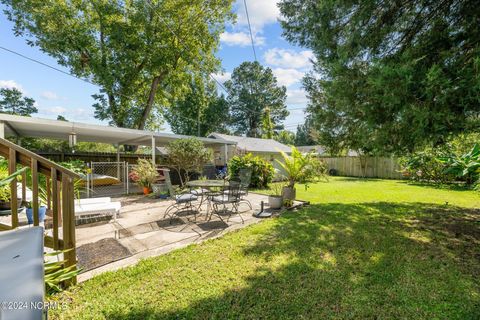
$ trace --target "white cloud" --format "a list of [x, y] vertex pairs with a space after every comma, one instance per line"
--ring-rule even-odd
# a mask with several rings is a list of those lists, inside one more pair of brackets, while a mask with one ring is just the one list
[[212, 74], [213, 77], [218, 81], [223, 84], [225, 82], [231, 78], [231, 73], [229, 72], [223, 72], [225, 73], [220, 73]]
[[[248, 33], [244, 32], [225, 32], [220, 35], [220, 41], [230, 46], [239, 46], [243, 47], [251, 45], [251, 41], [250, 36]], [[254, 41], [255, 45], [260, 46], [264, 44], [265, 42], [265, 38], [257, 35], [255, 36], [254, 37]]]
[[65, 114], [67, 110], [66, 108], [60, 106], [46, 107], [41, 106], [43, 107], [38, 107], [39, 111], [39, 113], [43, 114], [56, 115], [61, 114]]
[[273, 48], [266, 51], [264, 55], [264, 58], [267, 64], [278, 67], [288, 68], [303, 69], [311, 67], [311, 59], [313, 59], [313, 52], [309, 50], [305, 50], [298, 52], [291, 50], [277, 48]]
[[93, 110], [80, 107], [81, 108], [66, 108], [62, 106], [53, 106], [49, 107], [45, 106], [39, 106], [38, 109], [40, 115], [48, 116], [52, 116], [56, 117], [58, 115], [62, 115], [70, 120], [74, 121], [91, 120], [93, 116]]
[[[264, 26], [271, 23], [275, 23], [280, 15], [280, 12], [277, 4], [280, 0], [247, 0], [247, 6], [251, 25], [253, 33], [261, 32]], [[244, 2], [243, 0], [237, 0], [234, 6], [235, 10], [237, 14], [237, 24], [240, 26], [247, 26], [248, 22], [245, 9]]]
[[15, 80], [0, 80], [0, 88], [4, 88], [11, 89], [15, 88], [20, 91], [23, 92], [24, 92], [24, 90], [22, 86], [14, 81]]
[[279, 85], [283, 85], [287, 87], [295, 83], [300, 82], [304, 75], [304, 73], [295, 69], [289, 68], [274, 68], [272, 70], [277, 80]]
[[287, 92], [287, 104], [292, 105], [305, 105], [308, 103], [308, 99], [307, 99], [305, 90], [301, 89], [288, 89]]
[[58, 100], [59, 98], [59, 97], [56, 93], [49, 91], [45, 91], [41, 93], [41, 97], [47, 100]]

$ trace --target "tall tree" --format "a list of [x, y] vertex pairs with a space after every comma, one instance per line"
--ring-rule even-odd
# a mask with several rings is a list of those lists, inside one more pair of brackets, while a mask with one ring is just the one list
[[227, 100], [229, 104], [231, 117], [232, 126], [237, 134], [245, 134], [251, 137], [260, 137], [262, 117], [267, 107], [269, 108], [271, 121], [273, 122], [274, 126], [280, 124], [289, 114], [286, 107], [286, 88], [283, 86], [279, 86], [270, 68], [264, 67], [257, 62], [243, 62], [241, 65], [234, 69], [231, 80], [225, 82], [225, 86], [228, 90], [229, 94]]
[[282, 130], [275, 134], [274, 139], [284, 144], [289, 145], [294, 145], [296, 137], [294, 133], [290, 131], [286, 130]]
[[5, 13], [14, 24], [14, 34], [26, 37], [29, 45], [36, 46], [57, 60], [59, 64], [68, 67], [74, 75], [87, 78], [100, 86], [100, 93], [92, 95], [97, 101], [94, 106], [96, 110], [95, 115], [98, 119], [107, 120], [114, 126], [142, 129], [146, 126], [155, 122], [155, 110], [166, 103], [168, 97], [182, 95], [192, 75], [199, 71], [206, 72], [215, 71], [219, 63], [214, 54], [218, 46], [220, 34], [224, 31], [225, 22], [233, 16], [230, 12], [232, 0], [182, 0], [118, 1], [98, 0], [86, 1], [0, 0], [6, 7]]
[[182, 99], [178, 99], [172, 102], [169, 108], [165, 110], [164, 115], [174, 133], [188, 135], [205, 136], [215, 131], [220, 132], [227, 133], [228, 117], [228, 105], [223, 95], [219, 95], [215, 83], [206, 77], [203, 77], [191, 82], [190, 86], [190, 90]]
[[315, 145], [316, 143], [314, 139], [313, 140], [313, 135], [310, 117], [305, 118], [305, 123], [297, 126], [297, 130], [295, 136], [295, 140], [294, 144], [297, 146], [304, 146]]
[[345, 148], [358, 150], [368, 153], [385, 153], [410, 151], [425, 144], [442, 144], [449, 135], [468, 130], [478, 130], [480, 110], [480, 44], [480, 11], [476, 0], [456, 0], [434, 1], [426, 0], [394, 1], [367, 0], [363, 1], [283, 0], [280, 4], [285, 37], [292, 42], [312, 49], [315, 55], [314, 71], [304, 79], [304, 85], [310, 99], [309, 112], [321, 144], [328, 145], [343, 143]]
[[271, 118], [270, 112], [270, 108], [266, 106], [262, 119], [262, 128], [261, 126], [262, 134], [262, 138], [269, 139], [273, 139], [274, 135], [274, 125]]
[[24, 97], [22, 92], [15, 88], [0, 88], [0, 113], [5, 113], [15, 115], [25, 116], [29, 116], [34, 113], [38, 113], [38, 109], [34, 106], [35, 102], [34, 98]]

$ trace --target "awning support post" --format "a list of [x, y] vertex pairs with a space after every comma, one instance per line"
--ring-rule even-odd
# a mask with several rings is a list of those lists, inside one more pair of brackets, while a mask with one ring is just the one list
[[156, 163], [156, 149], [155, 138], [152, 134], [151, 140], [152, 144], [152, 163], [155, 167]]
[[227, 165], [228, 161], [228, 146], [226, 143], [224, 146], [224, 154], [225, 166]]
[[122, 180], [121, 178], [120, 169], [120, 147], [117, 143], [116, 148], [116, 154], [117, 170], [117, 179]]

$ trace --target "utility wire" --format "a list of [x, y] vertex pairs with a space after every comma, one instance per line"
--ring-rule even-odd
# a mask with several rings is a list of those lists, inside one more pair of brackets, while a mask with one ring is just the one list
[[[71, 77], [82, 81], [87, 83], [98, 87], [99, 85], [87, 79], [79, 77], [71, 73], [65, 71], [33, 58], [29, 57], [25, 55], [10, 49], [0, 46], [0, 49], [18, 56], [22, 58], [38, 64]], [[190, 118], [185, 116], [176, 114], [175, 116], [178, 117], [186, 119], [192, 121], [197, 122], [197, 119]], [[121, 96], [128, 99], [132, 98], [121, 93], [117, 93], [118, 96]]]
[[31, 58], [20, 53], [4, 47], [0, 45], [0, 49], [21, 57], [32, 62], [42, 65], [46, 67], [74, 78], [78, 79], [82, 81], [93, 85], [98, 86], [98, 85], [87, 79], [81, 78], [70, 73], [50, 65], [40, 61], [33, 58]]
[[[30, 61], [64, 74], [77, 79], [95, 86], [99, 85], [87, 79], [79, 77], [73, 74], [60, 69], [35, 59], [22, 54], [13, 50], [0, 46], [0, 49], [11, 53]], [[182, 38], [178, 36], [175, 32], [165, 20], [162, 16], [159, 15], [157, 10], [153, 6], [150, 2], [146, 2], [150, 7], [160, 20], [167, 28], [178, 40], [183, 47], [182, 54], [186, 49], [187, 47]], [[223, 90], [228, 94], [230, 94], [229, 90], [218, 80], [209, 72], [207, 72], [209, 77]], [[253, 35], [251, 29], [246, 0], [244, 0], [245, 7], [247, 15], [247, 19], [249, 26], [252, 43], [252, 47], [254, 52], [255, 58], [256, 60], [256, 56], [253, 39]], [[199, 120], [183, 116], [179, 116], [185, 119], [196, 122]], [[263, 112], [261, 112], [247, 108], [251, 112], [257, 114], [263, 115]], [[128, 99], [131, 98], [118, 92], [118, 95], [122, 96]], [[288, 109], [291, 110], [301, 110], [299, 109]]]
[[259, 61], [257, 59], [256, 52], [255, 48], [253, 35], [250, 21], [247, 4], [246, 0], [243, 0], [247, 19], [249, 30], [251, 40], [252, 48], [255, 60], [255, 61]]

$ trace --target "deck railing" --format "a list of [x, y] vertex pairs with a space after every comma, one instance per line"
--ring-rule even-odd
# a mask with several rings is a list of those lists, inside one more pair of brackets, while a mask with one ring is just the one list
[[11, 230], [19, 227], [19, 218], [18, 213], [19, 201], [25, 204], [26, 198], [27, 183], [31, 189], [32, 193], [31, 201], [33, 212], [33, 225], [39, 226], [39, 183], [46, 183], [42, 189], [46, 192], [48, 214], [52, 220], [52, 230], [45, 234], [44, 243], [45, 246], [56, 250], [69, 250], [64, 253], [65, 267], [76, 264], [75, 239], [74, 187], [74, 180], [80, 178], [77, 174], [13, 143], [7, 140], [0, 138], [0, 155], [8, 160], [8, 168], [10, 175], [22, 167], [30, 167], [28, 176], [24, 171], [21, 181], [22, 187], [21, 195], [18, 194], [18, 188], [16, 179], [10, 184], [11, 200], [11, 224], [0, 223], [0, 231]]

